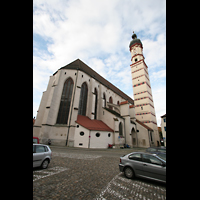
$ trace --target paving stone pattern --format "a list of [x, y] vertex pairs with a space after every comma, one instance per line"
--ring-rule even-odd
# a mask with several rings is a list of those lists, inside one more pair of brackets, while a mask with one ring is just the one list
[[142, 179], [129, 179], [125, 178], [123, 173], [119, 172], [118, 163], [119, 165], [119, 156], [126, 154], [125, 150], [118, 155], [117, 151], [112, 150], [96, 151], [87, 151], [74, 149], [61, 149], [54, 147], [56, 148], [52, 148], [53, 158], [47, 169], [42, 170], [38, 168], [33, 168], [33, 199], [69, 199], [74, 200], [85, 199], [89, 200], [100, 199], [144, 199], [166, 199], [166, 185], [161, 183]]

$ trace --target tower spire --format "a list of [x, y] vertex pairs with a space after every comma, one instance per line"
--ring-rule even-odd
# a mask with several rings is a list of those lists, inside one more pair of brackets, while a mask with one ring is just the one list
[[137, 39], [137, 36], [134, 32], [133, 30], [132, 40], [133, 39]]

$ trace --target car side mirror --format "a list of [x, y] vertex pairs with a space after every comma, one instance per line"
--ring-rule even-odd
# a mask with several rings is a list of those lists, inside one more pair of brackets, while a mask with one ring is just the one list
[[167, 165], [164, 163], [162, 163], [161, 166], [165, 167]]

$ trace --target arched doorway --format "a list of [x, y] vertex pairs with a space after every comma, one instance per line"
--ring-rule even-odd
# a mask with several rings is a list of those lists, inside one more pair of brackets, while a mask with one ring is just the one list
[[137, 141], [137, 133], [133, 127], [131, 131], [132, 139], [132, 143], [134, 147], [137, 147], [138, 146]]

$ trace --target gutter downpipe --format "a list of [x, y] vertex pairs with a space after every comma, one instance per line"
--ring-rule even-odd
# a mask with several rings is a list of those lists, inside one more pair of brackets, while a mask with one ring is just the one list
[[78, 74], [78, 69], [80, 68], [77, 68], [76, 80], [75, 84], [73, 97], [72, 102], [71, 110], [70, 114], [69, 125], [67, 134], [66, 147], [68, 143], [68, 141], [69, 132], [71, 125], [71, 119], [73, 107], [75, 94], [77, 82]]

